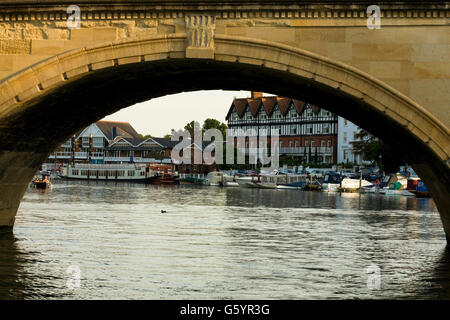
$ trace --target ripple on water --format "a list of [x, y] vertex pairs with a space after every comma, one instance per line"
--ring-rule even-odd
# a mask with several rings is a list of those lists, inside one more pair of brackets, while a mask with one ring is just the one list
[[[17, 216], [14, 237], [0, 239], [0, 298], [19, 299], [25, 298], [110, 299], [120, 298], [157, 299], [260, 299], [393, 298], [450, 298], [450, 264], [440, 219], [431, 200], [411, 197], [387, 197], [369, 194], [344, 194], [254, 189], [150, 186], [140, 185], [55, 181], [51, 192], [26, 192]], [[373, 264], [380, 268], [381, 290], [368, 290], [366, 268]], [[67, 273], [68, 267], [76, 265], [81, 271], [80, 287], [72, 290], [66, 287], [71, 275]]]

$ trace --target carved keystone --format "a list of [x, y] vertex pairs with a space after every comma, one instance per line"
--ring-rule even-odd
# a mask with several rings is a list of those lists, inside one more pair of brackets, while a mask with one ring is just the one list
[[215, 16], [209, 15], [186, 15], [185, 19], [187, 35], [187, 40], [186, 57], [189, 58], [210, 59], [214, 59], [214, 37], [215, 25]]

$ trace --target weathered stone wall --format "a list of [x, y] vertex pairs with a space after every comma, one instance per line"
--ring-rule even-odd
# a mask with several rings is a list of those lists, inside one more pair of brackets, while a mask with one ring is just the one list
[[[382, 6], [381, 28], [371, 30], [366, 27], [367, 15], [364, 6], [325, 6], [313, 5], [300, 7], [291, 5], [267, 6], [260, 10], [254, 6], [228, 7], [224, 9], [209, 6], [207, 12], [215, 17], [215, 34], [240, 36], [277, 42], [304, 49], [353, 66], [376, 77], [397, 89], [428, 109], [446, 125], [450, 126], [450, 114], [448, 106], [450, 95], [450, 30], [448, 23], [449, 12], [445, 6], [428, 4], [420, 7], [408, 6]], [[163, 8], [137, 6], [127, 7], [115, 5], [111, 7], [81, 6], [81, 28], [68, 30], [66, 6], [50, 8], [34, 6], [26, 10], [4, 5], [0, 1], [0, 80], [32, 64], [68, 50], [96, 43], [121, 39], [140, 38], [159, 34], [186, 33], [185, 17], [190, 11], [180, 5]]]

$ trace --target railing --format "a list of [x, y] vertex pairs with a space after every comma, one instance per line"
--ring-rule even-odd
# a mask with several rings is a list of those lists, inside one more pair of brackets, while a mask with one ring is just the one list
[[317, 154], [322, 154], [320, 155], [326, 154], [330, 154], [330, 156], [333, 152], [333, 148], [331, 147], [284, 147], [280, 148], [280, 154], [297, 154], [304, 155], [306, 150], [306, 154], [309, 154], [309, 149], [311, 150], [311, 154], [314, 155], [317, 149]]
[[70, 159], [71, 157], [71, 153], [69, 152], [54, 152], [56, 153], [52, 153], [49, 157], [51, 159]]
[[[318, 155], [322, 155], [326, 154], [331, 155], [333, 154], [333, 148], [331, 147], [283, 147], [279, 148], [279, 153], [282, 154], [296, 154], [301, 155], [305, 154], [305, 148], [307, 156], [309, 153], [309, 148], [311, 151], [312, 156], [316, 153], [316, 149]], [[258, 155], [259, 153], [258, 148], [245, 148], [245, 154], [247, 155], [252, 153]], [[238, 148], [239, 151], [244, 150], [244, 148]], [[270, 149], [270, 147], [267, 148]]]
[[[163, 160], [153, 158], [135, 157], [133, 157], [133, 161], [137, 163], [162, 163], [171, 164], [172, 160], [169, 158], [161, 159]], [[128, 162], [130, 161], [130, 157], [104, 157], [104, 161], [113, 162]]]
[[179, 178], [183, 179], [184, 178], [191, 178], [204, 179], [205, 177], [205, 175], [203, 174], [194, 174], [180, 173], [179, 176]]

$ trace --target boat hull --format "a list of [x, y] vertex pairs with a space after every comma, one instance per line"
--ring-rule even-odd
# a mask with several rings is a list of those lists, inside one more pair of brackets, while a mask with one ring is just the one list
[[153, 177], [149, 177], [136, 179], [108, 179], [92, 177], [90, 178], [78, 178], [74, 177], [60, 176], [60, 178], [67, 180], [77, 180], [82, 181], [80, 180], [87, 181], [95, 181], [114, 182], [126, 182], [131, 183], [129, 182], [140, 183], [151, 184], [153, 179]]

